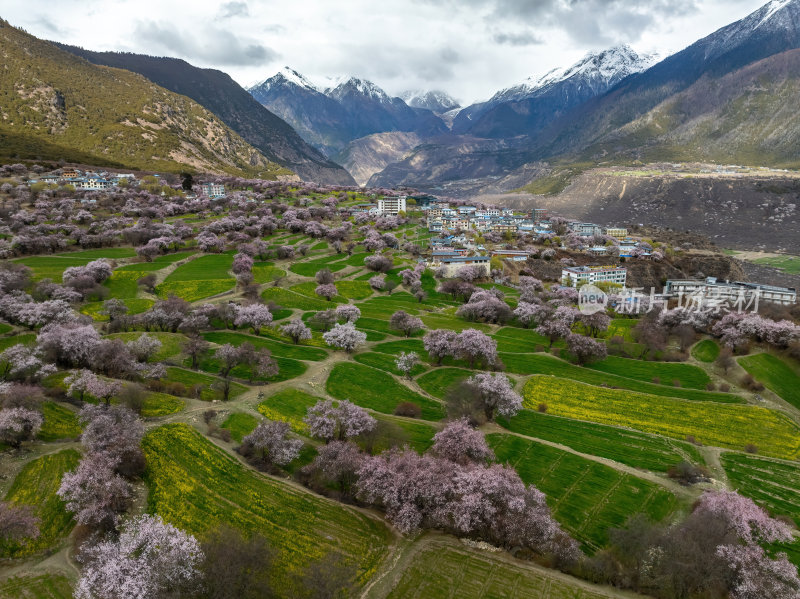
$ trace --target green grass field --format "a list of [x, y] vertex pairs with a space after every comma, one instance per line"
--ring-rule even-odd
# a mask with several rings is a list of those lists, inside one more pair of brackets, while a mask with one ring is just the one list
[[327, 268], [333, 272], [336, 272], [345, 268], [349, 265], [344, 261], [347, 256], [343, 254], [334, 254], [310, 260], [306, 260], [301, 262], [293, 262], [289, 268], [290, 272], [308, 277], [314, 277], [318, 271]]
[[[200, 398], [205, 401], [211, 401], [218, 398], [218, 392], [214, 389], [214, 385], [219, 382], [220, 378], [207, 374], [187, 369], [175, 367], [167, 367], [167, 376], [166, 381], [180, 383], [189, 388], [195, 385], [201, 385], [202, 387]], [[247, 391], [247, 387], [232, 381], [230, 391], [230, 397], [234, 398]]]
[[671, 466], [685, 460], [698, 464], [703, 464], [703, 459], [695, 446], [661, 436], [651, 435], [623, 428], [575, 420], [524, 409], [511, 419], [500, 419], [498, 423], [509, 430], [523, 435], [561, 444], [580, 452], [610, 459], [635, 468], [664, 472]]
[[9, 337], [0, 338], [0, 352], [12, 346], [20, 344], [31, 345], [35, 345], [37, 335], [34, 333], [23, 333], [18, 335]]
[[145, 333], [139, 332], [125, 332], [123, 333], [116, 333], [108, 335], [107, 338], [116, 339], [120, 339], [126, 343], [133, 341], [137, 339], [144, 334], [157, 339], [162, 343], [161, 347], [151, 359], [151, 363], [165, 360], [173, 356], [180, 354], [182, 344], [187, 341], [187, 337], [180, 333], [158, 332], [149, 332]]
[[322, 349], [297, 344], [283, 343], [271, 339], [247, 334], [224, 331], [213, 331], [202, 334], [204, 338], [213, 343], [220, 345], [228, 343], [237, 346], [246, 342], [251, 343], [254, 347], [268, 349], [272, 355], [299, 360], [319, 361], [325, 359], [329, 353]]
[[767, 459], [745, 454], [727, 452], [721, 455], [721, 461], [731, 485], [740, 493], [751, 498], [776, 516], [781, 515], [792, 518], [800, 526], [800, 464]]
[[276, 267], [269, 263], [255, 263], [252, 269], [253, 276], [255, 282], [260, 284], [269, 283], [286, 275], [286, 271], [277, 267]]
[[358, 567], [361, 584], [369, 580], [386, 554], [390, 534], [388, 529], [381, 521], [301, 489], [255, 473], [227, 455], [185, 424], [169, 424], [150, 431], [142, 442], [147, 461], [146, 481], [149, 488], [148, 511], [160, 514], [165, 520], [190, 533], [201, 536], [218, 524], [226, 523], [247, 532], [257, 532], [267, 537], [278, 553], [274, 566], [273, 585], [291, 597], [295, 582], [294, 577], [312, 561], [332, 551], [342, 554], [344, 562]]
[[339, 295], [347, 299], [363, 300], [371, 296], [374, 292], [367, 282], [361, 281], [337, 281], [335, 284]]
[[313, 395], [294, 389], [284, 389], [268, 397], [257, 406], [257, 410], [269, 420], [283, 421], [289, 423], [293, 431], [300, 434], [307, 434], [307, 427], [303, 421], [308, 409], [322, 399]]
[[241, 443], [243, 437], [252, 432], [258, 423], [258, 419], [251, 414], [243, 413], [231, 413], [219, 427], [229, 430], [233, 439]]
[[[399, 447], [408, 446], [421, 453], [427, 450], [433, 443], [433, 437], [438, 430], [430, 424], [409, 419], [395, 418], [379, 414], [373, 414], [378, 421], [377, 438], [372, 445], [371, 449], [373, 453], [378, 453], [393, 447]], [[360, 444], [366, 449], [365, 442]]]
[[0, 542], [0, 557], [21, 557], [36, 554], [55, 547], [69, 534], [73, 527], [72, 515], [65, 510], [63, 503], [56, 494], [64, 473], [74, 470], [81, 456], [75, 449], [68, 449], [56, 453], [45, 455], [26, 464], [16, 477], [4, 500], [16, 504], [33, 506], [33, 512], [39, 519], [40, 536], [26, 544]]
[[[427, 423], [406, 419], [390, 417], [379, 413], [372, 413], [379, 423], [375, 438], [371, 438], [373, 452], [382, 451], [392, 446], [399, 446], [408, 445], [421, 453], [431, 446], [436, 429]], [[307, 413], [307, 409], [317, 403], [322, 398], [294, 389], [284, 389], [261, 402], [257, 407], [258, 411], [268, 419], [287, 422], [295, 433], [304, 435], [308, 434], [307, 428], [303, 420]], [[364, 440], [360, 440], [361, 445], [365, 446]]]
[[[353, 359], [357, 362], [388, 372], [397, 376], [404, 376], [398, 369], [395, 363], [395, 357], [388, 354], [373, 352], [365, 352], [353, 356]], [[412, 377], [420, 374], [426, 371], [427, 367], [422, 363], [418, 363], [414, 367], [411, 372]]]
[[[123, 303], [128, 307], [128, 315], [140, 314], [150, 309], [154, 304], [154, 300], [146, 298], [122, 298]], [[99, 313], [103, 308], [103, 302], [89, 302], [81, 306], [80, 312], [89, 316], [97, 321], [108, 321], [108, 316]]]
[[[307, 366], [302, 362], [293, 359], [276, 356], [273, 358], [279, 367], [279, 374], [269, 377], [257, 376], [249, 366], [241, 365], [237, 366], [231, 370], [230, 377], [237, 378], [246, 381], [261, 382], [278, 382], [298, 377], [302, 375], [307, 370]], [[220, 364], [214, 357], [214, 350], [209, 350], [206, 354], [199, 362], [199, 368], [205, 372], [217, 375], [220, 371]], [[188, 358], [185, 365], [190, 366]]]
[[[655, 384], [575, 365], [546, 354], [538, 354], [518, 355], [501, 353], [500, 356], [506, 367], [507, 372], [517, 374], [535, 374], [548, 375], [595, 385], [603, 385], [666, 397], [671, 397], [696, 401], [710, 401], [724, 403], [744, 403], [743, 399], [737, 395], [728, 393], [717, 393]], [[664, 365], [659, 363], [631, 361], [645, 367], [651, 364]]]
[[316, 282], [312, 281], [294, 285], [290, 287], [288, 291], [314, 299], [319, 299], [327, 304], [326, 308], [335, 308], [337, 303], [347, 303], [347, 299], [340, 295], [333, 296], [330, 301], [317, 295], [315, 291], [318, 285]]
[[168, 275], [165, 281], [183, 281], [214, 280], [231, 278], [229, 271], [231, 267], [233, 259], [233, 255], [229, 253], [224, 254], [209, 254], [201, 256], [181, 265]]
[[34, 575], [28, 575], [16, 576], [0, 581], [0, 597], [7, 599], [73, 599], [72, 585], [69, 579], [61, 574], [44, 574]]
[[51, 401], [46, 401], [42, 403], [42, 413], [44, 417], [44, 422], [41, 430], [38, 436], [39, 439], [47, 442], [62, 439], [74, 439], [80, 436], [81, 429], [75, 412], [64, 405]]
[[413, 557], [397, 579], [387, 599], [427, 598], [458, 599], [484, 599], [488, 598], [521, 599], [604, 599], [617, 596], [611, 592], [594, 592], [590, 586], [552, 575], [546, 569], [532, 568], [524, 562], [515, 560], [505, 554], [474, 550], [445, 538], [437, 538]]
[[402, 339], [404, 340], [391, 341], [378, 344], [371, 349], [376, 352], [390, 354], [396, 356], [403, 352], [416, 352], [422, 361], [429, 361], [429, 354], [425, 351], [422, 339]]
[[[511, 327], [504, 327], [497, 330], [493, 335], [498, 341], [498, 350], [502, 351], [530, 353], [536, 351], [536, 346], [541, 345], [547, 348], [550, 340], [531, 329], [527, 329]], [[505, 339], [509, 343], [508, 347], [514, 347], [518, 349], [500, 349], [500, 339]], [[566, 347], [562, 339], [554, 343], [553, 347]], [[511, 341], [516, 341], [518, 344], [510, 344]]]
[[691, 351], [693, 357], [699, 361], [707, 363], [711, 363], [715, 361], [719, 355], [720, 351], [719, 345], [713, 339], [705, 339], [696, 344]]
[[166, 281], [156, 287], [156, 293], [160, 298], [165, 299], [171, 296], [175, 296], [190, 302], [196, 301], [223, 293], [233, 289], [235, 284], [235, 279], [219, 279], [215, 280]]
[[32, 278], [34, 282], [46, 278], [52, 279], [55, 283], [61, 283], [63, 273], [65, 269], [73, 266], [83, 266], [95, 258], [79, 257], [77, 251], [75, 254], [60, 256], [55, 255], [51, 256], [35, 256], [14, 260], [15, 263], [22, 264], [32, 269]]
[[421, 409], [421, 418], [425, 420], [439, 420], [444, 417], [444, 406], [439, 403], [412, 391], [399, 383], [388, 373], [356, 363], [344, 362], [336, 365], [331, 371], [326, 384], [327, 393], [336, 398], [351, 401], [363, 407], [391, 415], [399, 403], [408, 402], [418, 405]]
[[800, 274], [800, 256], [784, 256], [780, 257], [770, 257], [758, 258], [751, 261], [755, 263], [773, 267], [784, 271], [790, 274]]
[[693, 365], [671, 362], [652, 362], [611, 356], [602, 361], [590, 364], [589, 368], [606, 373], [648, 382], [657, 377], [662, 385], [671, 386], [676, 379], [681, 382], [680, 386], [685, 388], [704, 389], [710, 381], [708, 374], [702, 369]]
[[620, 472], [602, 464], [553, 447], [511, 435], [491, 434], [486, 437], [499, 462], [508, 463], [515, 468], [525, 483], [534, 485], [545, 493], [554, 516], [568, 530], [589, 550], [595, 550], [607, 544], [609, 527], [621, 527], [632, 514], [644, 513], [653, 520], [660, 521], [676, 508], [677, 498], [660, 485]]
[[283, 288], [277, 287], [268, 287], [261, 295], [265, 302], [274, 302], [279, 305], [286, 308], [304, 310], [324, 310], [331, 307], [332, 302], [328, 302], [323, 299], [319, 299], [293, 292]]
[[151, 418], [165, 416], [179, 412], [185, 408], [185, 402], [177, 397], [164, 393], [150, 392], [145, 399], [141, 413], [142, 418]]
[[148, 272], [160, 270], [174, 263], [184, 259], [194, 254], [196, 252], [188, 251], [173, 253], [155, 257], [152, 262], [140, 262], [121, 266], [117, 268], [115, 272], [123, 271], [132, 271], [145, 273]]
[[638, 320], [636, 319], [622, 318], [612, 319], [606, 332], [602, 336], [605, 338], [610, 339], [616, 336], [622, 337], [627, 342], [633, 342], [634, 340], [632, 333], [632, 329], [637, 324]]
[[426, 315], [421, 317], [424, 323], [428, 329], [449, 329], [459, 332], [468, 329], [476, 329], [485, 333], [489, 333], [492, 329], [489, 325], [478, 322], [472, 322], [453, 316], [449, 316], [441, 314]]
[[212, 254], [201, 256], [179, 266], [155, 289], [158, 296], [163, 298], [174, 295], [190, 302], [222, 293], [234, 287], [235, 281], [229, 273], [233, 258], [231, 254]]
[[524, 406], [535, 409], [542, 402], [546, 403], [550, 413], [580, 420], [622, 426], [684, 440], [690, 435], [703, 444], [742, 450], [747, 444], [754, 444], [762, 454], [795, 460], [800, 454], [800, 429], [784, 415], [764, 408], [752, 406], [688, 401], [620, 390], [597, 387], [547, 376], [534, 376], [523, 386]]
[[136, 256], [136, 252], [133, 248], [127, 247], [113, 247], [109, 248], [101, 248], [68, 252], [57, 254], [54, 256], [69, 258], [80, 258], [89, 261], [105, 258], [112, 260], [117, 259], [132, 258]]
[[738, 359], [739, 364], [756, 379], [777, 395], [796, 408], [800, 408], [800, 375], [781, 359], [769, 354], [761, 353], [754, 355], [742, 357]]
[[120, 299], [134, 298], [138, 295], [139, 288], [137, 281], [148, 273], [144, 272], [132, 271], [117, 271], [113, 271], [110, 278], [102, 283], [109, 290], [109, 297]]
[[448, 368], [437, 368], [428, 372], [421, 376], [417, 377], [416, 381], [423, 390], [432, 395], [439, 398], [444, 399], [447, 391], [461, 381], [472, 375], [471, 371], [459, 368]]

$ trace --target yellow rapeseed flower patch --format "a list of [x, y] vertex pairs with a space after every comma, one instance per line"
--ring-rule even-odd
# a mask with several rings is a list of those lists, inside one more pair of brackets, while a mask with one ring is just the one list
[[358, 568], [361, 582], [366, 582], [386, 555], [390, 532], [382, 522], [305, 490], [250, 471], [185, 424], [169, 424], [150, 431], [143, 441], [147, 462], [146, 480], [149, 488], [148, 509], [178, 527], [199, 536], [224, 522], [250, 533], [263, 534], [279, 552], [275, 570], [275, 588], [291, 589], [296, 574], [328, 552], [335, 551]]
[[543, 402], [547, 405], [548, 413], [581, 420], [626, 427], [679, 439], [692, 435], [703, 444], [742, 450], [747, 444], [754, 444], [761, 454], [788, 459], [800, 459], [800, 428], [787, 417], [775, 411], [756, 406], [692, 401], [664, 397], [618, 389], [609, 389], [548, 376], [535, 376], [528, 380], [523, 389], [525, 407], [535, 408]]

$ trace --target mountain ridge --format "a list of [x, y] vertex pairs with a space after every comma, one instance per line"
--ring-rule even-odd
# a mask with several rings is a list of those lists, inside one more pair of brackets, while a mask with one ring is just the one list
[[[714, 81], [718, 81], [762, 60], [800, 47], [800, 0], [776, 0], [766, 4], [741, 20], [724, 27], [641, 72], [627, 76], [605, 92], [565, 110], [547, 113], [534, 111], [529, 104], [519, 102], [502, 105], [505, 111], [481, 127], [471, 126], [469, 144], [462, 144], [458, 139], [443, 140], [448, 146], [437, 148], [430, 144], [416, 148], [400, 162], [392, 164], [371, 178], [371, 184], [387, 186], [395, 184], [416, 185], [432, 188], [444, 182], [470, 178], [468, 171], [479, 160], [485, 175], [496, 179], [511, 175], [526, 164], [544, 161], [564, 165], [575, 163], [595, 164], [617, 160], [628, 161], [681, 159], [681, 154], [694, 160], [711, 158], [697, 151], [673, 152], [656, 152], [665, 145], [660, 133], [644, 126], [645, 121], [657, 126], [656, 114], [666, 115], [663, 104], [699, 82], [710, 92]], [[769, 123], [772, 118], [769, 95], [778, 93], [778, 78], [770, 90], [770, 81], [762, 82], [768, 88], [766, 92], [754, 95], [750, 90], [737, 88], [739, 105], [750, 103], [753, 114], [732, 111], [738, 102], [734, 97], [712, 110], [705, 101], [698, 104], [707, 108], [704, 138], [684, 122], [683, 139], [695, 149], [708, 145], [719, 150], [713, 157], [726, 163], [746, 158], [751, 165], [787, 165], [800, 149], [794, 137], [782, 140], [780, 155], [744, 151], [745, 145], [756, 146], [743, 136], [740, 145], [743, 151], [726, 154], [723, 147], [715, 138], [714, 117], [720, 127], [740, 132], [742, 136], [752, 135], [760, 122]], [[511, 124], [516, 137], [502, 137]], [[472, 147], [475, 158], [463, 151], [465, 145]], [[463, 110], [456, 118], [453, 129], [455, 133]], [[722, 99], [721, 95], [712, 93], [707, 99]], [[503, 139], [506, 143], [498, 148], [495, 139]], [[743, 71], [739, 76], [754, 82]], [[734, 147], [729, 137], [727, 147]]]
[[305, 142], [290, 125], [266, 109], [226, 74], [219, 70], [198, 68], [181, 59], [165, 57], [156, 57], [133, 53], [97, 52], [54, 42], [57, 47], [85, 59], [94, 64], [124, 69], [138, 73], [154, 83], [175, 93], [187, 96], [213, 113], [269, 159], [295, 172], [304, 179], [331, 184], [351, 185], [355, 182], [341, 166], [329, 160], [320, 152]]
[[18, 146], [2, 148], [10, 157], [39, 159], [43, 149], [63, 148], [68, 155], [55, 157], [70, 160], [70, 152], [97, 157], [98, 166], [106, 162], [137, 169], [175, 172], [191, 170], [271, 178], [292, 173], [270, 161], [210, 112], [189, 98], [163, 89], [137, 73], [93, 64], [0, 20], [0, 43], [4, 56], [4, 68], [0, 70], [0, 89], [4, 93], [0, 129], [6, 139], [14, 139]]
[[256, 100], [288, 122], [309, 143], [329, 156], [337, 155], [352, 141], [369, 135], [395, 131], [413, 133], [425, 138], [447, 133], [448, 129], [443, 120], [429, 109], [409, 107], [401, 98], [391, 96], [373, 82], [353, 76], [348, 76], [333, 80], [325, 87], [315, 85], [294, 69], [285, 66], [279, 72], [247, 90]]

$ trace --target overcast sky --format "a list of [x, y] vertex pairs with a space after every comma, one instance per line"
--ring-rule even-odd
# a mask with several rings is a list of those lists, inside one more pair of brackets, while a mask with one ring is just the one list
[[116, 50], [184, 58], [194, 65], [222, 69], [245, 87], [266, 78], [286, 64], [321, 84], [327, 76], [355, 75], [372, 80], [394, 95], [405, 89], [443, 89], [464, 103], [488, 98], [497, 90], [556, 67], [570, 65], [588, 52], [627, 42], [638, 52], [675, 51], [758, 8], [767, 0], [296, 0], [292, 1], [238, 0], [225, 2], [161, 0], [0, 0], [0, 16], [37, 36], [97, 50]]

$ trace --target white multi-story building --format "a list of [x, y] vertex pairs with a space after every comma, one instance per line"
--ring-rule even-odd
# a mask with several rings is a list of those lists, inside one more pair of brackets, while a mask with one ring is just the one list
[[796, 289], [745, 282], [718, 281], [715, 277], [708, 277], [704, 280], [668, 280], [664, 286], [664, 297], [685, 297], [693, 295], [699, 295], [705, 298], [729, 302], [736, 302], [742, 300], [749, 301], [757, 297], [759, 302], [767, 302], [782, 305], [792, 305], [796, 303], [797, 297]]
[[611, 266], [577, 266], [562, 269], [562, 284], [578, 288], [585, 284], [594, 284], [604, 282], [612, 283], [620, 285], [624, 287], [626, 282], [626, 268]]
[[445, 277], [450, 278], [457, 276], [460, 269], [466, 266], [470, 266], [478, 268], [482, 270], [484, 276], [488, 277], [491, 270], [489, 256], [452, 256], [454, 257], [440, 258], [435, 262], [429, 262], [428, 266], [432, 268], [439, 268], [445, 271]]
[[201, 186], [202, 193], [209, 198], [219, 198], [225, 196], [225, 190], [224, 185], [220, 184], [212, 183], [206, 183]]
[[378, 199], [378, 210], [380, 214], [385, 215], [395, 216], [400, 212], [406, 212], [406, 196], [401, 196], [397, 197], [387, 197]]
[[76, 185], [77, 188], [85, 190], [105, 190], [112, 187], [112, 182], [107, 179], [94, 175], [92, 176], [88, 176]]

